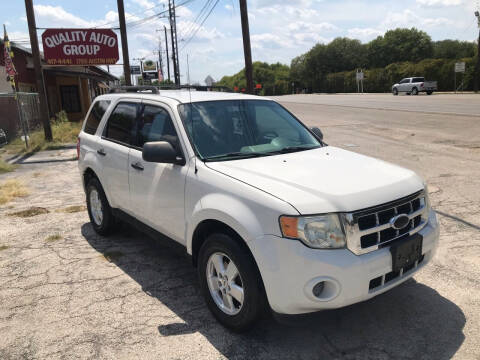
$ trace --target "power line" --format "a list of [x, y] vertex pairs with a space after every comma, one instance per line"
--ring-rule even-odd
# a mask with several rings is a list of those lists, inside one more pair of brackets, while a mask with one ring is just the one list
[[216, 0], [215, 4], [213, 6], [210, 10], [206, 17], [205, 17], [201, 23], [197, 28], [191, 37], [187, 40], [186, 41], [182, 47], [181, 51], [182, 50], [183, 50], [195, 36], [199, 30], [203, 25], [210, 15], [215, 8], [219, 1], [220, 0]]
[[188, 26], [183, 32], [182, 30], [182, 37], [185, 38], [190, 35], [193, 31], [195, 27], [196, 24], [197, 26], [197, 20], [198, 22], [200, 18], [203, 14], [205, 10], [206, 11], [213, 0], [207, 0], [206, 2], [194, 20]]

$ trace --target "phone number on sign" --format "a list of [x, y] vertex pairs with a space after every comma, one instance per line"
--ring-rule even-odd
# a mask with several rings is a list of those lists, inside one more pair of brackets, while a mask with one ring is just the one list
[[101, 58], [89, 59], [85, 58], [69, 59], [64, 59], [61, 58], [57, 59], [48, 59], [47, 62], [48, 65], [92, 65], [111, 64], [115, 64], [118, 60], [114, 58]]

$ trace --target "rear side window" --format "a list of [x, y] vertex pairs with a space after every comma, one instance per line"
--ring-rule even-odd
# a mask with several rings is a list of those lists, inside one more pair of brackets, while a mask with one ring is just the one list
[[135, 122], [138, 114], [139, 106], [135, 103], [128, 103], [119, 103], [115, 108], [109, 117], [104, 135], [107, 139], [126, 144], [130, 144], [134, 134]]
[[413, 81], [414, 83], [423, 82], [424, 82], [424, 78], [422, 77], [417, 77], [419, 78], [414, 78]]
[[141, 148], [146, 142], [161, 141], [166, 141], [171, 142], [173, 146], [176, 146], [176, 132], [171, 118], [168, 112], [164, 109], [157, 106], [145, 105], [141, 118], [139, 119], [137, 137], [135, 145]]
[[93, 135], [95, 134], [99, 124], [109, 105], [110, 105], [110, 101], [106, 100], [101, 100], [96, 102], [95, 103], [90, 112], [85, 125], [84, 130], [85, 133]]

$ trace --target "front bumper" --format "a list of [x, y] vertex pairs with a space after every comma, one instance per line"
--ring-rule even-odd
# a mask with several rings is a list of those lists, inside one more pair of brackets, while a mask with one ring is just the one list
[[[423, 237], [423, 244], [422, 249], [423, 261], [411, 270], [375, 287], [370, 290], [370, 281], [391, 273], [392, 267], [391, 253], [388, 247], [384, 248], [362, 255], [355, 255], [349, 249], [327, 250], [321, 250], [308, 248], [299, 241], [282, 238], [272, 235], [266, 235], [248, 243], [258, 265], [263, 280], [269, 303], [273, 311], [283, 314], [298, 314], [343, 307], [372, 298], [398, 285], [408, 279], [431, 260], [438, 244], [439, 234], [439, 229], [435, 213], [430, 211], [428, 224], [419, 232]], [[325, 285], [320, 299], [314, 296], [312, 290], [315, 284], [323, 280]]]

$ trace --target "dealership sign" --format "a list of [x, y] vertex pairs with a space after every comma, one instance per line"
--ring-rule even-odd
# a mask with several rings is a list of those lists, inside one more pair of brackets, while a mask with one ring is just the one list
[[119, 60], [118, 45], [117, 36], [113, 30], [109, 29], [46, 29], [42, 35], [43, 51], [45, 60], [48, 65], [69, 65], [78, 66], [114, 64]]

